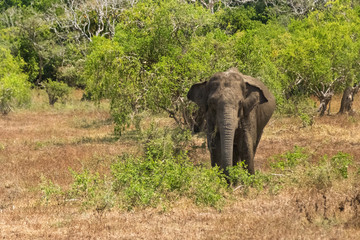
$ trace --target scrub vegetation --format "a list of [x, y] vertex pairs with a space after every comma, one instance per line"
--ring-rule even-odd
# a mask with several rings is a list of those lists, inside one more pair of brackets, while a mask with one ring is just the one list
[[[360, 125], [358, 92], [360, 85], [360, 3], [354, 0], [316, 0], [312, 1], [254, 0], [95, 0], [5, 0], [0, 3], [0, 237], [7, 239], [282, 239], [355, 239], [360, 235], [360, 220], [358, 210], [360, 206]], [[276, 97], [277, 109], [265, 129], [255, 156], [255, 175], [249, 175], [242, 163], [227, 170], [227, 176], [217, 167], [211, 168], [205, 133], [193, 133], [204, 127], [200, 110], [185, 97], [193, 84], [205, 81], [216, 72], [224, 71], [234, 66], [244, 74], [260, 79]]]

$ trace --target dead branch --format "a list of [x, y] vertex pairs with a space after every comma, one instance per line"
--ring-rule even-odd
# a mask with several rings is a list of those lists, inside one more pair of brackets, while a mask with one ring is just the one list
[[[109, 36], [111, 39], [115, 34], [115, 27], [121, 12], [129, 6], [133, 7], [139, 0], [96, 0], [92, 1], [76, 0], [61, 0], [61, 4], [55, 4], [53, 8], [49, 11], [47, 19], [53, 23], [52, 29], [62, 39], [67, 37], [67, 33], [73, 32], [74, 30], [78, 32], [77, 40], [82, 37], [91, 42], [93, 36]], [[57, 8], [64, 8], [64, 16], [57, 16], [56, 11]], [[56, 29], [57, 28], [61, 29], [61, 33]]]

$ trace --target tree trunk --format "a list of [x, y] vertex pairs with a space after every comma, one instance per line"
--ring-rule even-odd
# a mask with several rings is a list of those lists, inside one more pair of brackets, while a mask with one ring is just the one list
[[354, 86], [355, 87], [348, 87], [344, 90], [341, 102], [340, 110], [339, 110], [338, 114], [351, 113], [353, 113], [354, 112], [352, 108], [352, 106], [355, 94], [358, 92], [360, 86], [360, 82], [359, 84]]
[[39, 76], [36, 83], [37, 86], [41, 86], [40, 85], [42, 81], [43, 73], [43, 60], [41, 56], [39, 58]]
[[[320, 116], [323, 116], [326, 110], [328, 109], [328, 116], [330, 113], [330, 102], [332, 98], [333, 94], [334, 93], [330, 92], [327, 94], [322, 95], [324, 96], [318, 97], [320, 101], [320, 105], [318, 111], [319, 113], [320, 111]], [[328, 107], [329, 104], [329, 109]]]

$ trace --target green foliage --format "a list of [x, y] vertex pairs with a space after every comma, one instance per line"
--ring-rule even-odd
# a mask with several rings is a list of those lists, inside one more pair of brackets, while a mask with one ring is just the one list
[[228, 186], [224, 174], [217, 168], [213, 168], [197, 167], [188, 159], [187, 152], [182, 148], [190, 136], [188, 131], [183, 132], [179, 130], [171, 131], [168, 129], [150, 128], [142, 137], [143, 139], [144, 155], [136, 157], [128, 155], [123, 155], [110, 165], [110, 176], [102, 176], [98, 173], [93, 173], [86, 169], [79, 172], [70, 169], [73, 178], [73, 182], [70, 190], [59, 190], [56, 185], [49, 182], [41, 185], [45, 200], [65, 196], [65, 202], [74, 201], [81, 203], [85, 207], [94, 207], [99, 210], [116, 206], [122, 209], [129, 210], [136, 208], [155, 207], [160, 205], [164, 206], [172, 203], [182, 198], [187, 198], [193, 201], [197, 205], [221, 208], [225, 202], [225, 198], [228, 193]]
[[60, 0], [2, 0], [0, 3], [0, 14], [1, 12], [13, 7], [20, 7], [25, 8], [31, 6], [35, 8], [37, 10], [42, 11], [44, 12], [54, 4], [60, 2]]
[[349, 154], [341, 152], [338, 152], [337, 154], [333, 156], [330, 160], [331, 165], [334, 170], [335, 174], [339, 176], [339, 177], [346, 178], [348, 177], [348, 168], [353, 162], [353, 157]]
[[331, 171], [331, 166], [327, 163], [329, 162], [324, 162], [322, 163], [317, 166], [310, 168], [305, 171], [305, 175], [302, 180], [304, 184], [308, 187], [314, 187], [318, 190], [324, 190], [329, 188], [332, 186]]
[[271, 159], [270, 164], [271, 168], [275, 170], [279, 169], [280, 171], [288, 170], [295, 167], [300, 164], [304, 165], [305, 164], [306, 164], [309, 158], [309, 155], [305, 149], [301, 147], [295, 146], [293, 150], [292, 151], [288, 151], [284, 154], [276, 155]]
[[[355, 66], [358, 61], [359, 42], [357, 36], [358, 35], [359, 17], [350, 6], [350, 3], [345, 2], [341, 5], [339, 1], [335, 1], [332, 6], [321, 12], [314, 12], [310, 14], [308, 18], [301, 21], [292, 21], [289, 27], [292, 39], [288, 49], [283, 52], [287, 57], [282, 61], [287, 70], [287, 77], [291, 75], [295, 78], [302, 80], [301, 87], [306, 89], [305, 85], [311, 88], [317, 89], [321, 89], [322, 85], [328, 86], [332, 85], [332, 89], [337, 91], [352, 83], [358, 74], [359, 69]], [[311, 92], [307, 90], [308, 95]]]
[[30, 103], [30, 85], [27, 81], [27, 76], [21, 70], [21, 66], [23, 65], [23, 61], [18, 58], [13, 58], [9, 51], [7, 49], [0, 47], [0, 110], [2, 114], [6, 114], [10, 112], [14, 107], [18, 107], [26, 105]]
[[[340, 91], [358, 80], [359, 70], [358, 62], [360, 22], [359, 5], [353, 1], [321, 1], [309, 3], [297, 1], [295, 5], [304, 10], [301, 14], [284, 2], [272, 1], [267, 4], [263, 1], [251, 1], [243, 4], [235, 1], [214, 1], [214, 5], [201, 1], [187, 1], [171, 0], [167, 1], [143, 0], [133, 4], [126, 2], [106, 16], [106, 23], [103, 29], [97, 29], [101, 8], [98, 2], [84, 3], [77, 3], [74, 16], [66, 13], [71, 11], [63, 0], [7, 0], [0, 3], [1, 15], [0, 44], [11, 50], [12, 56], [21, 56], [25, 63], [22, 68], [28, 76], [29, 81], [38, 85], [45, 79], [57, 79], [71, 86], [86, 87], [88, 92], [96, 100], [107, 98], [111, 100], [111, 112], [116, 125], [116, 132], [121, 133], [143, 110], [165, 111], [181, 125], [191, 125], [194, 106], [186, 102], [186, 92], [193, 83], [204, 81], [217, 71], [222, 71], [234, 66], [244, 73], [262, 79], [276, 96], [279, 113], [296, 107], [304, 98], [325, 87], [330, 87], [335, 91]], [[311, 125], [311, 115], [307, 112], [297, 111], [305, 126]], [[82, 24], [89, 21], [89, 25], [83, 31], [74, 26], [74, 17]], [[109, 32], [110, 25], [116, 28]]]
[[311, 164], [310, 160], [310, 156], [305, 149], [295, 146], [294, 151], [289, 151], [283, 154], [274, 156], [270, 164], [271, 168], [277, 172], [279, 176], [283, 176], [279, 183], [272, 182], [271, 184], [281, 185], [292, 184], [296, 184], [300, 186], [311, 188], [314, 187], [319, 190], [325, 190], [331, 187], [334, 181], [348, 178], [349, 175], [348, 168], [353, 162], [353, 157], [347, 153], [339, 152], [330, 158], [325, 154], [319, 162]]
[[114, 179], [113, 187], [115, 192], [118, 193], [120, 207], [128, 209], [139, 206], [155, 206], [159, 204], [162, 199], [170, 199], [173, 194], [176, 198], [189, 188], [189, 183], [191, 176], [192, 169], [189, 165], [181, 164], [181, 159], [167, 159], [163, 161], [157, 159], [153, 160], [143, 159], [137, 159], [130, 157], [126, 157], [111, 166], [112, 172]]
[[300, 118], [302, 122], [304, 128], [305, 127], [312, 126], [314, 123], [314, 116], [306, 113], [300, 113]]
[[40, 189], [42, 193], [43, 201], [44, 199], [45, 203], [49, 203], [54, 196], [59, 197], [63, 195], [63, 193], [60, 187], [52, 182], [52, 181], [42, 176], [41, 179]]
[[48, 95], [49, 103], [52, 107], [58, 100], [61, 100], [63, 102], [65, 102], [70, 93], [71, 89], [66, 83], [59, 82], [55, 81], [51, 81], [49, 78], [47, 82], [43, 84], [45, 88], [47, 95]]
[[107, 98], [111, 99], [112, 114], [116, 124], [116, 131], [120, 132], [135, 119], [135, 115], [145, 110], [150, 110], [156, 112], [165, 111], [180, 124], [187, 124], [191, 113], [188, 108], [189, 103], [184, 101], [186, 94], [191, 84], [207, 78], [216, 71], [224, 71], [236, 63], [232, 49], [231, 38], [224, 32], [218, 29], [214, 29], [214, 15], [201, 7], [175, 1], [163, 1], [153, 5], [151, 0], [141, 2], [134, 7], [125, 11], [123, 17], [123, 21], [118, 24], [114, 39], [94, 38], [86, 62], [86, 70], [83, 76], [87, 80], [88, 90], [96, 99]]
[[90, 48], [90, 53], [87, 58], [85, 65], [85, 69], [83, 77], [87, 79], [87, 92], [91, 93], [92, 99], [98, 102], [102, 99], [106, 98], [111, 100], [111, 112], [114, 120], [117, 125], [115, 132], [120, 133], [131, 121], [136, 113], [138, 113], [141, 109], [142, 102], [144, 101], [143, 96], [147, 90], [144, 86], [140, 88], [141, 84], [141, 65], [139, 61], [136, 57], [128, 56], [123, 55], [124, 51], [120, 45], [104, 38], [94, 38]]
[[134, 207], [153, 206], [160, 204], [166, 204], [167, 201], [173, 201], [182, 197], [186, 197], [192, 199], [196, 204], [208, 206], [219, 207], [222, 205], [226, 191], [226, 182], [224, 177], [221, 173], [218, 168], [211, 169], [195, 167], [188, 159], [186, 151], [183, 150], [184, 143], [188, 141], [190, 136], [188, 131], [182, 132], [165, 129], [153, 128], [154, 124], [142, 137], [146, 140], [144, 144], [145, 152], [145, 156], [140, 158], [125, 156], [117, 162], [111, 166], [112, 174], [114, 178], [113, 188], [118, 194], [121, 207], [129, 209]]
[[333, 182], [337, 179], [344, 179], [348, 178], [348, 168], [353, 162], [353, 157], [347, 153], [339, 152], [333, 156], [329, 159], [326, 155], [324, 156], [322, 161], [321, 161], [316, 165], [310, 168], [305, 171], [306, 178], [305, 179], [305, 183], [311, 185], [309, 186], [314, 186], [318, 189], [326, 189], [332, 186]]
[[237, 31], [241, 31], [254, 29], [259, 27], [262, 23], [262, 17], [257, 12], [255, 7], [249, 6], [250, 7], [242, 6], [236, 8], [226, 8], [222, 11], [216, 13], [219, 20], [219, 24], [222, 29], [226, 30], [227, 33], [232, 34], [236, 33]]
[[203, 168], [197, 169], [193, 172], [194, 176], [192, 183], [192, 191], [188, 192], [189, 196], [193, 196], [195, 203], [198, 205], [208, 206], [220, 208], [224, 205], [227, 187], [226, 179], [218, 167], [207, 169]]
[[73, 179], [73, 183], [70, 190], [66, 192], [67, 201], [72, 201], [70, 200], [78, 201], [86, 208], [90, 206], [95, 207], [97, 211], [102, 211], [106, 209], [114, 206], [115, 200], [115, 196], [112, 190], [112, 182], [108, 180], [106, 176], [100, 177], [99, 173], [94, 174], [85, 169], [84, 171], [78, 172], [70, 169]]
[[245, 74], [261, 79], [271, 90], [275, 96], [280, 110], [285, 102], [284, 89], [289, 88], [288, 82], [285, 81], [282, 73], [277, 65], [277, 59], [279, 50], [285, 47], [280, 38], [282, 36], [287, 32], [286, 28], [275, 21], [270, 21], [267, 25], [262, 25], [257, 28], [250, 30], [245, 33], [238, 33], [234, 35], [235, 40], [234, 50], [235, 52], [239, 70]]
[[230, 185], [234, 187], [238, 186], [239, 184], [242, 188], [244, 193], [247, 193], [251, 187], [257, 189], [258, 191], [263, 190], [264, 186], [269, 183], [270, 179], [268, 175], [257, 172], [253, 175], [250, 174], [245, 167], [245, 162], [241, 162], [236, 165], [237, 166], [230, 167], [227, 169], [228, 173], [227, 179]]
[[323, 91], [329, 87], [336, 92], [353, 83], [360, 69], [357, 65], [359, 58], [358, 54], [360, 47], [358, 38], [359, 16], [347, 1], [342, 2], [336, 1], [321, 11], [313, 11], [305, 18], [293, 19], [284, 24], [280, 21], [272, 20], [243, 34], [239, 34], [235, 46], [239, 63], [239, 69], [245, 73], [262, 79], [270, 88], [276, 96], [279, 111], [286, 108], [289, 98], [306, 96]]

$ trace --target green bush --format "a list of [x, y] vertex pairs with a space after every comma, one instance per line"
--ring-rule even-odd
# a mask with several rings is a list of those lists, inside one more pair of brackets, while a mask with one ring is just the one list
[[13, 58], [9, 50], [4, 48], [0, 47], [0, 112], [4, 115], [9, 113], [14, 107], [18, 107], [26, 105], [30, 103], [30, 85], [27, 80], [28, 78], [26, 74], [22, 73], [21, 68], [23, 64], [23, 61], [18, 59]]
[[240, 163], [238, 163], [238, 165], [231, 167], [228, 168], [228, 174], [227, 179], [229, 184], [234, 187], [238, 186], [239, 187], [240, 186], [245, 194], [248, 192], [251, 187], [259, 191], [263, 190], [265, 186], [269, 183], [271, 179], [269, 175], [263, 174], [258, 171], [253, 175], [250, 174], [245, 167], [244, 161]]
[[52, 107], [58, 100], [61, 100], [63, 102], [65, 102], [70, 93], [71, 89], [66, 83], [59, 82], [48, 79], [48, 81], [47, 82], [43, 84], [45, 88], [47, 95], [48, 95], [49, 103]]
[[333, 156], [330, 160], [331, 165], [333, 169], [333, 171], [336, 177], [348, 178], [348, 168], [353, 162], [353, 157], [349, 154], [341, 152], [338, 152], [337, 154]]
[[[75, 200], [82, 203], [84, 207], [95, 207], [98, 209], [103, 209], [117, 206], [122, 209], [130, 210], [135, 208], [154, 207], [160, 205], [164, 206], [181, 198], [187, 198], [192, 200], [195, 204], [203, 206], [209, 206], [220, 208], [224, 203], [229, 188], [224, 174], [217, 168], [196, 167], [188, 158], [185, 145], [191, 135], [186, 131], [157, 128], [153, 126], [142, 134], [142, 142], [144, 149], [144, 155], [137, 157], [126, 155], [118, 158], [110, 167], [110, 176], [102, 176], [98, 173], [93, 173], [86, 169], [82, 171], [78, 172], [71, 170], [73, 181], [71, 188], [62, 194], [69, 200]], [[44, 198], [50, 199], [52, 195], [57, 196], [60, 191], [53, 191], [55, 188], [53, 184], [42, 184]]]
[[304, 176], [301, 175], [296, 177], [300, 178], [304, 185], [304, 186], [309, 187], [314, 187], [318, 190], [323, 190], [328, 188], [332, 186], [332, 177], [331, 170], [332, 172], [331, 165], [326, 161], [324, 161], [317, 165], [311, 167], [305, 170], [305, 172]]
[[275, 156], [270, 163], [272, 170], [276, 170], [278, 173], [273, 175], [281, 176], [280, 184], [284, 186], [287, 184], [293, 185], [294, 184], [309, 188], [314, 187], [319, 190], [324, 190], [330, 188], [333, 184], [334, 181], [348, 178], [349, 175], [348, 168], [353, 162], [353, 157], [347, 153], [339, 152], [330, 158], [326, 155], [323, 156], [321, 160], [313, 164], [310, 163], [310, 156], [303, 148], [295, 147], [293, 151], [289, 151], [283, 154]]
[[55, 184], [50, 180], [42, 176], [41, 179], [40, 189], [42, 193], [43, 201], [44, 199], [45, 203], [49, 203], [52, 197], [54, 196], [59, 197], [63, 195], [63, 192], [59, 186]]
[[212, 168], [196, 168], [192, 176], [192, 188], [188, 195], [193, 198], [193, 199], [197, 205], [211, 206], [212, 207], [221, 208], [225, 202], [225, 198], [227, 189], [227, 184], [226, 177], [218, 167]]
[[183, 195], [189, 188], [192, 173], [194, 168], [185, 162], [181, 163], [181, 159], [167, 159], [163, 161], [158, 159], [152, 160], [142, 158], [124, 157], [111, 166], [111, 170], [113, 178], [113, 189], [115, 193], [117, 193], [120, 207], [130, 209], [139, 206], [156, 206], [162, 201], [168, 201], [172, 196], [179, 197]]
[[353, 162], [353, 157], [347, 153], [339, 152], [333, 156], [329, 159], [327, 155], [323, 156], [323, 159], [316, 165], [309, 168], [305, 171], [307, 178], [305, 181], [309, 186], [314, 186], [318, 189], [325, 189], [332, 186], [333, 181], [339, 179], [343, 179], [348, 178], [348, 168]]
[[296, 145], [292, 151], [288, 151], [284, 154], [276, 155], [270, 159], [270, 165], [272, 169], [277, 170], [277, 169], [282, 171], [287, 170], [288, 170], [295, 167], [300, 164], [304, 164], [308, 163], [309, 155], [304, 148], [297, 146]]
[[92, 173], [86, 169], [80, 172], [75, 171], [70, 169], [73, 179], [73, 183], [70, 190], [67, 192], [67, 196], [68, 200], [76, 200], [81, 202], [84, 207], [94, 206], [98, 210], [103, 210], [106, 208], [110, 208], [114, 206], [115, 198], [114, 193], [112, 190], [112, 181], [105, 176], [101, 177], [98, 173]]
[[210, 169], [199, 167], [195, 167], [192, 162], [188, 159], [187, 153], [184, 149], [187, 142], [191, 136], [188, 131], [175, 130], [156, 128], [154, 124], [143, 134], [145, 155], [139, 158], [135, 158], [130, 156], [124, 156], [111, 166], [112, 175], [114, 179], [113, 184], [113, 188], [119, 198], [119, 205], [124, 208], [130, 209], [134, 207], [153, 206], [175, 200], [184, 197], [192, 199], [196, 204], [201, 205], [217, 207], [222, 205], [227, 187], [224, 175], [216, 168]]

